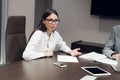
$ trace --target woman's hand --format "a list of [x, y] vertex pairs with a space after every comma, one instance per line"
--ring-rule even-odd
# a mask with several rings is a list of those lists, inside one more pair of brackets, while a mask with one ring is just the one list
[[43, 54], [47, 57], [53, 56], [53, 51], [51, 50], [47, 51]]
[[81, 54], [83, 53], [79, 52], [80, 48], [75, 48], [77, 49], [74, 49], [68, 52], [71, 56], [76, 56]]

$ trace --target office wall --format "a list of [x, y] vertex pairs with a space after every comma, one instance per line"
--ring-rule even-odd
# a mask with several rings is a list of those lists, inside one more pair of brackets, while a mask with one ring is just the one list
[[48, 8], [52, 8], [52, 0], [35, 0], [35, 10], [33, 11], [35, 11], [34, 15], [35, 13], [34, 22], [34, 26], [36, 27], [39, 23], [42, 15], [44, 11]]
[[[53, 8], [54, 8], [58, 11], [61, 21], [59, 25], [57, 30], [61, 33], [61, 35], [63, 38], [67, 43], [70, 47], [70, 43], [77, 40], [81, 40], [79, 39], [86, 41], [102, 43], [105, 43], [108, 37], [111, 30], [112, 26], [117, 25], [120, 23], [120, 20], [118, 19], [110, 18], [106, 17], [92, 16], [90, 14], [90, 6], [91, 0], [53, 0]], [[27, 39], [28, 37], [32, 31], [34, 27], [34, 13], [35, 1], [33, 0], [8, 0], [8, 16], [15, 15], [25, 15], [27, 18], [26, 27], [26, 31]]]
[[34, 25], [34, 7], [35, 1], [33, 0], [8, 0], [8, 16], [22, 15], [26, 16], [26, 30], [27, 40], [28, 38], [28, 37], [31, 33], [33, 31]]
[[112, 28], [112, 26], [120, 24], [120, 19], [116, 19], [108, 17], [104, 17], [94, 16], [90, 15], [90, 8], [91, 0], [53, 0], [53, 8], [57, 10], [59, 14], [61, 21], [57, 30], [60, 32], [63, 38], [67, 43], [70, 47], [70, 43], [74, 41], [81, 40], [100, 43], [105, 43], [107, 39]]

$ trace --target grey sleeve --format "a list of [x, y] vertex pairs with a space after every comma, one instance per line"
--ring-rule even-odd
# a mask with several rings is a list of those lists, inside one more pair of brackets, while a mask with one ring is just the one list
[[103, 55], [104, 53], [107, 57], [112, 58], [112, 56], [111, 55], [115, 53], [114, 48], [115, 43], [114, 45], [115, 39], [115, 35], [114, 28], [113, 28], [111, 33], [107, 41], [103, 50]]

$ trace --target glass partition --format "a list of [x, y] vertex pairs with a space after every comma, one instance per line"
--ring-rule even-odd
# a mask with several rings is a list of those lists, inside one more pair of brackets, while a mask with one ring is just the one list
[[7, 0], [0, 0], [0, 65], [4, 65], [5, 63], [5, 34], [6, 30], [7, 16]]

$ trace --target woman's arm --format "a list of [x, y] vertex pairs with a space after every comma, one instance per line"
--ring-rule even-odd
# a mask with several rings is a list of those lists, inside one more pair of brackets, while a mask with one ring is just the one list
[[64, 52], [68, 53], [73, 56], [76, 56], [81, 54], [83, 54], [79, 52], [80, 48], [77, 48], [72, 50], [66, 45], [66, 41], [65, 43], [62, 38], [59, 34], [60, 33], [57, 33], [58, 39], [58, 43], [60, 50], [64, 51]]
[[37, 58], [44, 57], [45, 56], [44, 53], [40, 52], [37, 52], [36, 50], [38, 43], [41, 39], [42, 32], [40, 30], [36, 30], [38, 31], [35, 31], [33, 35], [31, 37], [23, 53], [23, 57], [22, 55], [23, 59], [28, 60], [36, 59]]

